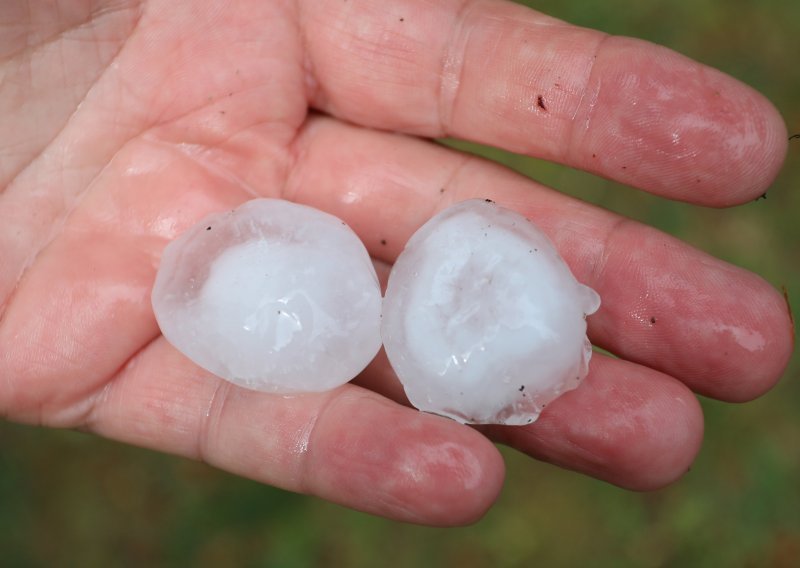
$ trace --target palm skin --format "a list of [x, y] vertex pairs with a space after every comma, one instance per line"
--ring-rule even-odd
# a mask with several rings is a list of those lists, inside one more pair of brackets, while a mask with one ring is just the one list
[[[471, 522], [490, 506], [502, 485], [503, 462], [492, 441], [504, 442], [535, 457], [633, 489], [653, 489], [677, 479], [693, 460], [702, 439], [702, 414], [692, 391], [730, 402], [753, 399], [774, 385], [792, 353], [791, 324], [781, 296], [760, 278], [717, 260], [647, 227], [559, 194], [490, 163], [433, 144], [424, 139], [446, 135], [470, 139], [578, 167], [672, 198], [713, 206], [736, 205], [760, 195], [775, 176], [784, 157], [786, 133], [778, 114], [761, 96], [732, 79], [656, 46], [573, 27], [515, 5], [495, 1], [261, 0], [173, 2], [167, 0], [13, 1], [0, 5], [0, 345], [0, 414], [14, 421], [91, 431], [106, 437], [198, 459], [235, 473], [395, 519], [443, 525]], [[601, 293], [604, 307], [590, 319], [590, 339], [620, 357], [595, 356], [585, 385], [559, 399], [530, 427], [472, 429], [407, 407], [384, 357], [377, 358], [356, 382], [330, 392], [287, 398], [241, 390], [211, 376], [188, 361], [161, 338], [148, 298], [161, 251], [167, 242], [207, 213], [233, 207], [255, 196], [283, 197], [337, 214], [355, 228], [376, 259], [388, 267], [411, 233], [438, 209], [467, 197], [488, 197], [524, 213], [549, 233], [578, 278]]]

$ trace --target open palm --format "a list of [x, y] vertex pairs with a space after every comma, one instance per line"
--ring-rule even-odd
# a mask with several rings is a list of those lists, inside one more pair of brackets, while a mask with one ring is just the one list
[[[703, 418], [693, 392], [737, 402], [763, 394], [778, 379], [791, 352], [790, 322], [781, 296], [760, 278], [705, 255], [653, 229], [559, 194], [491, 163], [435, 145], [428, 138], [452, 135], [579, 167], [664, 196], [717, 207], [740, 203], [760, 195], [779, 169], [785, 150], [785, 129], [776, 112], [759, 94], [723, 75], [654, 45], [580, 29], [512, 4], [474, 0], [259, 0], [174, 2], [170, 0], [10, 0], [0, 10], [0, 414], [19, 422], [84, 429], [111, 438], [195, 458], [241, 475], [392, 518], [435, 524], [469, 523], [492, 503], [503, 480], [503, 463], [491, 440], [503, 442], [541, 459], [634, 489], [656, 488], [679, 477], [698, 451]], [[473, 429], [407, 408], [385, 359], [380, 356], [357, 381], [330, 392], [287, 398], [239, 389], [211, 376], [180, 355], [159, 334], [148, 298], [161, 252], [167, 242], [207, 213], [233, 207], [255, 196], [283, 197], [340, 215], [358, 232], [377, 261], [389, 265], [413, 231], [441, 207], [472, 196], [489, 197], [530, 217], [550, 235], [579, 279], [600, 292], [604, 307], [590, 319], [590, 338], [619, 357], [595, 356], [585, 385], [555, 401], [532, 427]]]

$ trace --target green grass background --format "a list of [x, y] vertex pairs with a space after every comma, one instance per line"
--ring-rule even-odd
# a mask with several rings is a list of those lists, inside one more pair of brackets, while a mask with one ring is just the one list
[[[199, 464], [64, 431], [50, 431], [0, 423], [0, 566], [106, 566], [150, 563], [199, 566], [443, 566], [468, 567], [561, 566], [800, 566], [800, 367], [796, 356], [782, 383], [763, 399], [744, 405], [728, 405], [702, 400], [707, 419], [706, 444], [690, 473], [675, 485], [655, 493], [635, 494], [504, 451], [508, 464], [507, 484], [497, 505], [475, 526], [456, 529], [433, 529], [390, 522], [237, 478]], [[621, 1], [544, 0], [527, 4], [577, 24], [659, 42], [729, 73], [761, 90], [779, 106], [792, 132], [800, 132], [800, 5], [796, 0], [695, 0]], [[667, 202], [579, 172], [493, 150], [466, 146], [557, 188], [658, 227], [724, 259], [760, 273], [777, 286], [787, 286], [793, 306], [800, 304], [800, 142], [791, 143], [787, 164], [766, 199], [722, 212]]]

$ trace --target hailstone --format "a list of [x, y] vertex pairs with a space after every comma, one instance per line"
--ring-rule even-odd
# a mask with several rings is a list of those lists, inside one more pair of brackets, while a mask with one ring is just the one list
[[566, 391], [576, 388], [587, 372], [592, 347], [586, 336], [586, 317], [599, 309], [600, 298], [594, 290], [578, 282], [546, 236], [526, 218], [487, 200], [469, 200], [457, 204], [436, 215], [413, 235], [391, 270], [383, 305], [382, 335], [386, 353], [411, 403], [418, 408], [466, 423], [521, 425], [533, 422], [547, 404]]
[[255, 199], [232, 211], [209, 215], [165, 247], [152, 293], [153, 309], [164, 337], [187, 357], [206, 370], [243, 387], [277, 393], [326, 391], [353, 379], [380, 350], [381, 291], [376, 273], [365, 246], [341, 219], [309, 207], [277, 199]]

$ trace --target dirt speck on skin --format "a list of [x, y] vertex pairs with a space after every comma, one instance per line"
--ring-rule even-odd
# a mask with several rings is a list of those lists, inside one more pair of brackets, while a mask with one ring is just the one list
[[782, 291], [790, 321], [792, 337], [793, 344], [796, 337], [794, 317], [789, 299], [788, 288], [784, 285], [782, 287]]
[[387, 240], [385, 239], [381, 239], [380, 241], [381, 245], [387, 245]]
[[650, 322], [653, 326], [656, 322], [657, 321], [655, 317], [652, 317], [650, 318]]
[[538, 95], [537, 100], [537, 106], [541, 109], [546, 112], [547, 108], [545, 104], [544, 99], [542, 95]]

